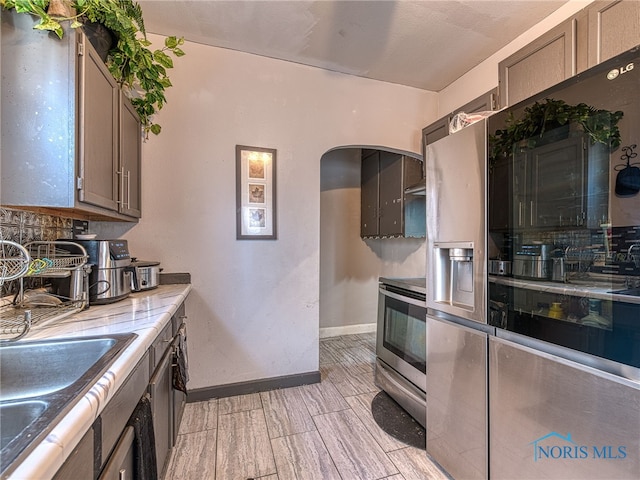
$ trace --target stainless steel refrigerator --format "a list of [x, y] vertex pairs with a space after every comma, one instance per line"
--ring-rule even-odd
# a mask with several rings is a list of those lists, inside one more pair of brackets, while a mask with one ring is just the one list
[[427, 203], [427, 411], [426, 417], [427, 453], [455, 478], [478, 479], [488, 477], [488, 423], [487, 414], [488, 356], [488, 336], [494, 329], [487, 325], [486, 312], [486, 121], [482, 120], [427, 146], [425, 158]]

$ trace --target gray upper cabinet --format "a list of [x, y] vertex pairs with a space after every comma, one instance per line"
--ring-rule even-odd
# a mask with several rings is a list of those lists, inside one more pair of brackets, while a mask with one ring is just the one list
[[361, 237], [420, 237], [425, 235], [424, 225], [425, 221], [424, 197], [415, 196], [404, 193], [405, 188], [419, 182], [422, 178], [422, 162], [418, 159], [395, 153], [385, 151], [364, 149], [362, 153], [361, 188]]
[[446, 115], [435, 122], [431, 124], [424, 128], [422, 132], [423, 138], [423, 146], [429, 145], [442, 138], [448, 136], [449, 132], [449, 124], [451, 120], [452, 115]]
[[433, 143], [449, 134], [449, 125], [454, 115], [461, 112], [470, 113], [485, 111], [492, 111], [498, 109], [498, 100], [497, 102], [498, 89], [495, 88], [450, 113], [442, 117], [426, 127], [422, 130], [423, 150], [423, 159], [425, 154], [424, 149], [425, 146]]
[[636, 0], [617, 0], [613, 1], [597, 1], [587, 7], [588, 19], [588, 67], [593, 66], [633, 47], [640, 44], [640, 2]]
[[363, 151], [361, 165], [361, 236], [365, 237], [370, 236], [377, 236], [379, 228], [378, 222], [379, 200], [379, 165], [380, 151]]
[[576, 34], [577, 20], [572, 18], [557, 26], [509, 57], [499, 63], [499, 77], [500, 103], [501, 107], [512, 105], [562, 81], [576, 73]]
[[561, 24], [541, 36], [506, 59], [499, 63], [499, 83], [501, 107], [512, 105], [612, 57], [640, 44], [640, 2], [633, 0], [609, 0], [594, 2]]
[[80, 115], [77, 128], [80, 134], [80, 151], [78, 157], [79, 166], [78, 193], [79, 201], [116, 211], [118, 208], [118, 147], [117, 143], [118, 135], [119, 90], [116, 82], [94, 49], [87, 46], [86, 37], [81, 37], [78, 55], [79, 92], [78, 97]]
[[2, 205], [30, 208], [89, 219], [134, 221], [140, 214], [140, 175], [141, 129], [140, 122], [110, 73], [81, 30], [66, 29], [63, 40], [54, 35], [33, 29], [36, 19], [32, 16], [3, 10], [0, 48], [2, 67], [2, 175], [0, 201]]
[[142, 131], [139, 118], [129, 99], [120, 91], [120, 107], [119, 112], [120, 118], [119, 141], [119, 180], [119, 212], [134, 217], [141, 217], [141, 165]]

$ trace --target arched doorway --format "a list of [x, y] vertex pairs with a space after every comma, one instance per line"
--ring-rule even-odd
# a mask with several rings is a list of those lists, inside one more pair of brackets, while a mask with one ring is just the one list
[[414, 277], [425, 276], [425, 238], [360, 238], [361, 180], [361, 152], [363, 148], [375, 149], [408, 155], [421, 160], [418, 154], [377, 146], [343, 146], [329, 150], [321, 157], [320, 208], [319, 326], [321, 338], [346, 334], [374, 331], [376, 322], [378, 281], [379, 276], [400, 277]]

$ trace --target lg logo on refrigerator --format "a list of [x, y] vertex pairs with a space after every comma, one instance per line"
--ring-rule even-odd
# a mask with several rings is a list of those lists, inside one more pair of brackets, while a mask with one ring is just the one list
[[634, 63], [629, 63], [629, 64], [618, 69], [614, 69], [610, 71], [607, 75], [608, 80], [613, 80], [618, 77], [618, 76], [629, 72], [633, 70], [634, 68]]

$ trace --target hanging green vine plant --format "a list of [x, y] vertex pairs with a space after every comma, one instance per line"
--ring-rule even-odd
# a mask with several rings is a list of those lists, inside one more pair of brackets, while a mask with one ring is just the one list
[[546, 133], [563, 126], [574, 124], [589, 137], [592, 144], [599, 143], [606, 145], [611, 149], [617, 148], [621, 142], [620, 134], [617, 124], [623, 116], [623, 111], [612, 112], [605, 110], [600, 110], [583, 103], [571, 105], [563, 101], [548, 98], [543, 103], [537, 102], [525, 108], [522, 118], [516, 121], [511, 112], [506, 121], [506, 128], [498, 130], [494, 134], [489, 136], [491, 159], [495, 159], [499, 156], [511, 154], [514, 146], [530, 149], [539, 145]]
[[40, 19], [33, 29], [53, 32], [61, 39], [64, 34], [63, 24], [69, 23], [70, 28], [79, 28], [92, 23], [102, 24], [116, 36], [116, 43], [108, 53], [106, 65], [123, 90], [130, 98], [141, 120], [145, 133], [159, 134], [162, 127], [151, 119], [166, 103], [165, 90], [172, 86], [167, 74], [167, 69], [173, 68], [173, 60], [171, 56], [180, 57], [186, 53], [179, 47], [184, 44], [184, 39], [173, 36], [166, 37], [162, 48], [150, 50], [151, 43], [147, 40], [141, 8], [139, 4], [131, 0], [0, 0], [0, 5], [5, 9], [33, 15]]

